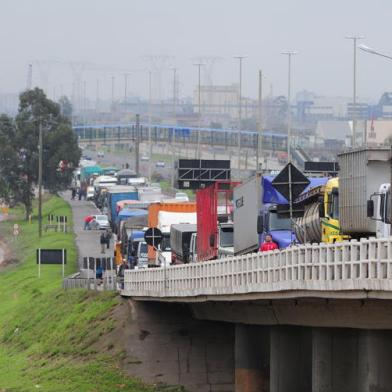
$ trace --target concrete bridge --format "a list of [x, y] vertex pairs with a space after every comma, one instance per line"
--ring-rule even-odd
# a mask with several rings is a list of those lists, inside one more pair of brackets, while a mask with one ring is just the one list
[[[187, 384], [190, 390], [222, 391], [321, 392], [361, 392], [392, 391], [392, 373], [390, 369], [392, 358], [392, 238], [345, 242], [338, 244], [302, 245], [280, 251], [261, 253], [166, 268], [126, 271], [124, 288], [120, 294], [139, 306], [159, 310], [160, 320], [168, 316], [167, 325], [171, 325], [170, 315], [174, 305], [178, 314], [186, 307], [199, 327], [189, 339], [205, 344], [200, 335], [204, 324], [206, 329], [219, 327], [226, 337], [216, 336], [217, 351], [222, 343], [225, 383], [218, 377], [212, 381], [210, 370], [218, 365], [206, 354], [202, 361], [210, 364], [202, 378], [210, 376], [209, 383], [201, 385]], [[187, 359], [197, 367], [200, 359], [191, 355]], [[192, 380], [192, 367], [188, 367], [189, 375]], [[186, 385], [186, 377], [181, 374]]]

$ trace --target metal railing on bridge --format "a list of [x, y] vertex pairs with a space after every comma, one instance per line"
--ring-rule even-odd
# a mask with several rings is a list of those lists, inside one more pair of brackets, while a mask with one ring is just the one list
[[[238, 136], [240, 133], [240, 145], [244, 148], [257, 148], [259, 133], [255, 131], [245, 130], [225, 129], [203, 128], [157, 124], [140, 123], [139, 138], [141, 142], [149, 140], [149, 131], [151, 128], [151, 139], [153, 143], [172, 143], [195, 144], [199, 141], [202, 144], [213, 146], [230, 147], [234, 147], [238, 146]], [[101, 142], [105, 144], [111, 142], [119, 144], [136, 139], [137, 128], [135, 123], [127, 124], [89, 125], [76, 125], [73, 128], [80, 142], [88, 143]], [[263, 148], [272, 150], [285, 151], [287, 148], [287, 137], [285, 134], [264, 130], [262, 134], [262, 140]]]
[[381, 239], [363, 239], [359, 241], [354, 240], [335, 244], [314, 244], [293, 246], [284, 250], [260, 253], [256, 253], [204, 262], [173, 266], [166, 268], [126, 271], [124, 289], [121, 293], [125, 296], [163, 298], [177, 298], [205, 296], [211, 297], [232, 296], [253, 293], [265, 293], [264, 298], [268, 298], [268, 293], [300, 291], [311, 293], [316, 296], [334, 292], [338, 295], [348, 291], [362, 291], [392, 292], [392, 237]]

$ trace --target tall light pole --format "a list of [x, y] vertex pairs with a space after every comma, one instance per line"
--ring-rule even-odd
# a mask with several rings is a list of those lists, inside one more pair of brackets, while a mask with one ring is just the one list
[[240, 171], [241, 165], [241, 140], [242, 118], [242, 60], [246, 58], [248, 56], [234, 56], [234, 58], [239, 60], [239, 85], [238, 106], [238, 168]]
[[257, 137], [257, 142], [256, 167], [256, 171], [260, 171], [260, 161], [262, 158], [262, 127], [263, 129], [262, 120], [262, 76], [263, 78], [262, 70], [259, 70], [259, 75], [258, 96], [258, 111], [257, 132], [258, 130]]
[[202, 115], [201, 110], [201, 67], [204, 66], [204, 63], [197, 63], [193, 64], [198, 68], [198, 123], [197, 140], [196, 159], [200, 159], [200, 132]]
[[287, 123], [287, 146], [288, 162], [291, 162], [291, 137], [292, 139], [291, 130], [291, 58], [299, 52], [295, 51], [286, 51], [281, 53], [282, 54], [287, 56], [288, 58], [288, 93], [287, 104], [288, 108]]
[[356, 36], [352, 35], [354, 36], [346, 36], [345, 38], [353, 41], [353, 99], [352, 120], [352, 147], [355, 147], [356, 143], [356, 115], [357, 105], [356, 100], [357, 96], [356, 89], [356, 60], [357, 40], [365, 38], [362, 36]]
[[148, 101], [148, 141], [149, 153], [148, 170], [148, 174], [149, 180], [151, 183], [152, 171], [152, 153], [151, 132], [151, 114], [152, 94], [152, 72], [150, 69], [148, 72], [148, 92], [149, 96]]

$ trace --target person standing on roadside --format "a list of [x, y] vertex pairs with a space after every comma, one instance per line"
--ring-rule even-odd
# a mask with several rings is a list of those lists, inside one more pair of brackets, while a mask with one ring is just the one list
[[101, 253], [101, 254], [105, 254], [105, 250], [107, 242], [106, 235], [105, 231], [104, 233], [103, 231], [100, 236]]

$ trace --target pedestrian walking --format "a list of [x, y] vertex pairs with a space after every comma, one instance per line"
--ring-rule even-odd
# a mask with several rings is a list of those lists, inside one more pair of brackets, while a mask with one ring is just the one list
[[107, 244], [106, 236], [105, 232], [102, 232], [100, 236], [101, 253], [101, 254], [105, 254], [106, 242]]
[[106, 229], [105, 232], [105, 234], [107, 249], [111, 248], [110, 247], [111, 233], [109, 232], [110, 231]]

